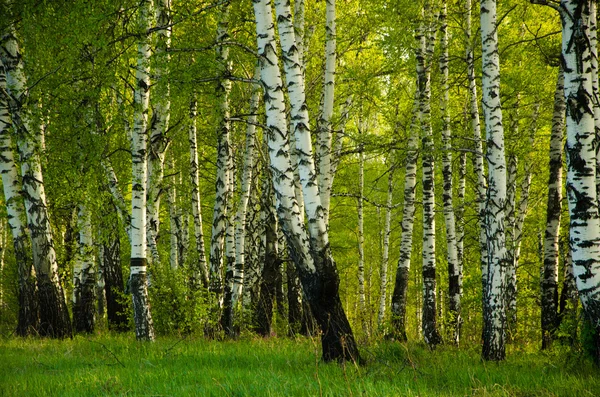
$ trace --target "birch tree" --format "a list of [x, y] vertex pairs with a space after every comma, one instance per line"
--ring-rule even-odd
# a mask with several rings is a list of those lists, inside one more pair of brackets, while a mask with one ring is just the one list
[[[401, 225], [401, 230], [400, 251], [391, 303], [392, 327], [392, 332], [400, 341], [407, 341], [406, 330], [406, 319], [407, 297], [413, 240], [415, 205], [417, 163], [418, 157], [418, 142], [417, 117], [413, 116], [408, 139], [405, 169], [403, 197], [404, 201], [403, 214]], [[415, 115], [418, 107], [418, 96], [416, 96], [413, 108], [413, 115]]]
[[439, 61], [441, 76], [442, 93], [440, 103], [440, 108], [442, 115], [442, 134], [443, 150], [442, 163], [443, 185], [443, 203], [446, 238], [448, 276], [449, 300], [449, 312], [453, 342], [458, 345], [460, 338], [460, 330], [462, 321], [461, 312], [462, 280], [462, 269], [458, 260], [457, 248], [456, 225], [454, 209], [453, 194], [452, 153], [449, 104], [448, 63], [448, 39], [447, 6], [446, 1], [444, 0], [441, 7], [440, 20], [440, 39], [441, 53]]
[[220, 305], [222, 301], [222, 291], [223, 285], [222, 274], [226, 234], [230, 215], [227, 211], [229, 204], [230, 192], [231, 152], [229, 110], [229, 95], [231, 88], [231, 81], [226, 78], [231, 72], [231, 62], [229, 58], [229, 48], [221, 43], [228, 39], [229, 11], [229, 5], [224, 3], [221, 7], [221, 14], [217, 31], [217, 58], [220, 65], [221, 76], [217, 85], [217, 95], [219, 103], [219, 125], [217, 133], [217, 168], [215, 201], [214, 205], [210, 253], [210, 270], [209, 275], [211, 292], [216, 294]]
[[544, 240], [544, 258], [541, 282], [541, 316], [542, 338], [542, 349], [550, 348], [558, 326], [558, 298], [559, 242], [562, 201], [562, 168], [565, 106], [564, 93], [564, 72], [562, 66], [559, 66], [555, 92], [549, 155], [549, 170], [546, 225]]
[[40, 325], [38, 330], [40, 335], [62, 338], [72, 336], [72, 329], [63, 289], [59, 279], [58, 266], [50, 224], [40, 158], [40, 130], [34, 127], [26, 105], [29, 94], [23, 60], [14, 30], [11, 30], [2, 37], [2, 61], [6, 69], [8, 101], [14, 127], [18, 153], [20, 158], [22, 183], [28, 226], [32, 242], [33, 261], [36, 275], [40, 310]]
[[485, 207], [487, 184], [484, 172], [483, 149], [481, 127], [478, 103], [477, 84], [475, 74], [474, 51], [471, 32], [471, 14], [472, 4], [471, 0], [465, 0], [465, 21], [466, 53], [469, 101], [469, 111], [474, 142], [474, 153], [472, 158], [473, 166], [473, 170], [477, 178], [475, 186], [475, 200], [477, 204], [479, 228], [479, 243], [481, 264], [482, 284], [483, 290], [486, 290], [487, 276], [487, 263], [488, 261], [486, 227], [485, 222]]
[[[258, 85], [253, 85], [252, 94], [250, 101], [249, 117], [246, 129], [244, 160], [241, 188], [239, 202], [235, 218], [235, 250], [236, 256], [235, 265], [232, 270], [232, 274], [228, 281], [224, 298], [224, 308], [222, 320], [222, 326], [229, 335], [233, 337], [233, 324], [235, 307], [242, 292], [244, 277], [245, 255], [246, 225], [246, 217], [248, 204], [250, 196], [251, 182], [253, 177], [254, 159], [255, 134], [260, 90]], [[260, 75], [260, 70], [257, 66], [254, 74], [257, 79]]]
[[596, 134], [593, 107], [593, 89], [592, 82], [590, 36], [590, 2], [586, 0], [561, 0], [562, 35], [562, 56], [564, 64], [564, 94], [566, 102], [566, 129], [567, 141], [566, 145], [567, 169], [566, 180], [570, 219], [570, 242], [573, 270], [582, 304], [588, 318], [598, 335], [600, 328], [600, 223], [598, 208], [597, 192], [595, 188], [596, 168], [595, 141]]
[[190, 151], [190, 172], [191, 190], [192, 212], [194, 223], [194, 233], [198, 257], [197, 262], [191, 263], [193, 284], [197, 286], [201, 283], [206, 289], [209, 284], [209, 277], [205, 251], [202, 216], [201, 205], [201, 198], [199, 188], [199, 170], [197, 140], [197, 101], [195, 95], [190, 104], [190, 125], [188, 131], [188, 139]]
[[[148, 144], [146, 131], [148, 123], [150, 80], [149, 76], [150, 70], [149, 63], [151, 50], [147, 35], [142, 33], [137, 44], [137, 65], [135, 78], [137, 82], [134, 94], [134, 122], [132, 130], [132, 173], [131, 248], [130, 287], [132, 295], [136, 336], [137, 340], [154, 340], [154, 333], [147, 288], [147, 261], [146, 257], [147, 227], [147, 205], [146, 201], [148, 172], [147, 161]], [[140, 31], [147, 32], [151, 27], [151, 20], [152, 0], [144, 0], [139, 3], [138, 16], [138, 27]]]
[[322, 205], [324, 212], [325, 222], [327, 223], [329, 215], [330, 200], [332, 184], [331, 169], [332, 157], [332, 121], [334, 102], [336, 64], [337, 60], [336, 51], [337, 46], [336, 39], [336, 0], [326, 0], [325, 51], [325, 65], [323, 79], [323, 87], [320, 111], [317, 128], [318, 138], [318, 146], [317, 153], [319, 174], [318, 175], [318, 185], [321, 196]]
[[[386, 202], [385, 221], [383, 233], [383, 240], [382, 259], [380, 269], [380, 294], [378, 314], [378, 326], [382, 327], [386, 313], [387, 291], [388, 267], [392, 216], [392, 207], [394, 187], [394, 176], [395, 166], [393, 163], [388, 170], [388, 186]], [[388, 159], [391, 163], [395, 158], [395, 151], [392, 151]]]
[[149, 248], [152, 255], [152, 260], [155, 265], [160, 265], [160, 258], [156, 242], [160, 227], [160, 221], [159, 217], [161, 193], [164, 189], [163, 184], [165, 156], [169, 145], [167, 134], [170, 117], [170, 86], [166, 78], [169, 71], [168, 67], [170, 59], [169, 51], [171, 44], [171, 0], [156, 0], [155, 9], [155, 21], [157, 25], [154, 54], [155, 66], [152, 71], [154, 79], [154, 86], [152, 98], [152, 117], [150, 123], [150, 133], [148, 150], [147, 207], [147, 236]]
[[9, 227], [11, 232], [14, 254], [18, 272], [18, 294], [19, 310], [16, 334], [24, 337], [36, 331], [39, 324], [39, 316], [31, 249], [31, 242], [27, 230], [27, 223], [24, 204], [21, 194], [22, 186], [14, 156], [14, 147], [11, 135], [12, 123], [8, 103], [10, 99], [8, 95], [5, 69], [2, 61], [3, 57], [0, 53], [0, 171]]
[[482, 47], [482, 105], [484, 110], [487, 146], [486, 156], [488, 164], [488, 184], [485, 212], [485, 217], [488, 261], [486, 279], [484, 290], [484, 322], [482, 355], [484, 359], [497, 361], [505, 358], [506, 317], [505, 308], [506, 269], [507, 261], [504, 218], [504, 210], [506, 202], [506, 164], [504, 146], [504, 136], [500, 98], [500, 69], [497, 30], [496, 0], [482, 0], [480, 6], [480, 16]]
[[417, 67], [417, 84], [419, 95], [419, 107], [418, 112], [421, 129], [422, 155], [423, 225], [423, 317], [423, 336], [427, 344], [432, 348], [441, 342], [441, 336], [438, 331], [437, 326], [436, 291], [436, 269], [435, 246], [436, 241], [435, 226], [435, 180], [434, 175], [435, 169], [434, 156], [433, 133], [431, 125], [431, 113], [430, 102], [431, 96], [430, 77], [431, 57], [433, 53], [433, 43], [435, 35], [434, 20], [430, 15], [432, 11], [430, 2], [426, 2], [422, 10], [423, 21], [416, 35], [418, 46], [416, 55]]
[[[270, 0], [260, 0], [253, 3], [256, 22], [258, 51], [261, 56], [261, 80], [265, 90], [265, 99], [268, 148], [274, 188], [277, 196], [277, 212], [290, 254], [297, 268], [305, 294], [322, 332], [323, 359], [327, 361], [338, 360], [358, 359], [358, 351], [354, 338], [339, 297], [339, 277], [331, 254], [326, 227], [317, 186], [313, 183], [302, 185], [305, 196], [305, 209], [308, 219], [310, 235], [306, 231], [303, 217], [299, 212], [293, 185], [293, 169], [290, 158], [289, 137], [285, 115], [285, 103], [282, 89], [283, 85], [277, 59], [273, 19]], [[310, 145], [310, 137], [304, 132], [302, 144]], [[305, 172], [315, 168], [311, 160], [306, 166]], [[298, 146], [299, 139], [295, 139]], [[299, 166], [303, 165], [299, 159]]]
[[96, 275], [94, 252], [94, 247], [92, 237], [91, 216], [85, 204], [80, 204], [77, 217], [78, 237], [78, 250], [73, 272], [73, 322], [75, 332], [81, 332], [90, 333], [94, 331], [96, 319], [95, 316], [95, 309], [96, 297], [95, 293]]

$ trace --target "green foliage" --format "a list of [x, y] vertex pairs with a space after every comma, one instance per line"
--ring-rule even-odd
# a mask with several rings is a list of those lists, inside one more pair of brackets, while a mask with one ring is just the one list
[[175, 271], [166, 266], [162, 266], [151, 271], [151, 284], [149, 291], [155, 330], [159, 335], [169, 335], [186, 334], [202, 335], [206, 329], [215, 329], [219, 319], [211, 305], [216, 300], [202, 289], [190, 291], [188, 278], [184, 268]]

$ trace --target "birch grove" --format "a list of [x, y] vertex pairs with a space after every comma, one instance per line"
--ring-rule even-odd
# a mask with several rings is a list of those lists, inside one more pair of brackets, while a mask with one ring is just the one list
[[0, 1], [0, 173], [3, 193], [0, 215], [0, 330], [19, 336], [65, 338], [75, 333], [134, 332], [140, 342], [177, 334], [218, 340], [259, 335], [263, 337], [311, 337], [324, 361], [359, 361], [358, 335], [368, 355], [373, 343], [418, 342], [432, 350], [443, 342], [461, 349], [481, 346], [483, 360], [501, 361], [507, 356], [506, 341], [520, 348], [562, 349], [564, 344], [591, 351], [600, 338], [598, 294], [600, 203], [600, 108], [597, 51], [597, 4], [580, 0], [517, 2], [424, 0], [420, 2], [264, 0], [250, 2], [159, 0], [87, 2], [75, 0], [68, 4]]

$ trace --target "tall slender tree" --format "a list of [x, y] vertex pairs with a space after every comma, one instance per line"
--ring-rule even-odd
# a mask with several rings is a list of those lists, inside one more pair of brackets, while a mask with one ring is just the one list
[[486, 278], [484, 286], [484, 309], [483, 346], [482, 355], [484, 359], [497, 361], [505, 359], [506, 318], [505, 305], [506, 273], [507, 259], [505, 233], [506, 175], [506, 165], [504, 145], [504, 135], [500, 97], [500, 66], [497, 29], [496, 0], [482, 0], [480, 6], [482, 53], [482, 89], [482, 105], [485, 117], [487, 148], [486, 155], [488, 166], [488, 184], [485, 211], [488, 262]]
[[546, 227], [544, 239], [544, 259], [541, 282], [541, 317], [542, 339], [542, 349], [550, 348], [558, 326], [558, 286], [559, 264], [559, 243], [562, 200], [562, 169], [565, 107], [564, 90], [564, 74], [562, 66], [559, 67], [555, 93], [549, 156], [549, 168], [548, 191], [546, 219]]
[[29, 93], [22, 55], [20, 51], [15, 31], [11, 30], [1, 38], [2, 60], [7, 72], [7, 91], [18, 151], [20, 157], [22, 182], [28, 226], [32, 241], [32, 250], [37, 282], [40, 311], [40, 325], [38, 330], [40, 335], [62, 338], [72, 336], [71, 322], [62, 285], [59, 279], [57, 259], [51, 230], [40, 157], [41, 130], [34, 127], [27, 105]]
[[154, 331], [147, 288], [147, 261], [146, 257], [147, 209], [146, 203], [148, 170], [147, 166], [148, 146], [146, 129], [148, 125], [149, 97], [150, 85], [150, 67], [149, 63], [151, 51], [149, 40], [146, 33], [152, 26], [152, 0], [144, 0], [139, 3], [138, 16], [138, 28], [142, 33], [137, 44], [137, 65], [135, 78], [137, 82], [134, 94], [134, 122], [132, 130], [132, 176], [131, 247], [130, 288], [132, 296], [136, 336], [138, 340], [154, 340]]

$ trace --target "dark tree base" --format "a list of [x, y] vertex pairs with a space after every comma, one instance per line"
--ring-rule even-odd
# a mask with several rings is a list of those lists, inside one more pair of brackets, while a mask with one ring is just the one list
[[16, 330], [16, 334], [21, 337], [26, 337], [30, 335], [34, 335], [38, 333], [39, 323], [39, 316], [38, 299], [34, 277], [29, 277], [19, 286], [19, 310], [18, 321]]
[[40, 336], [55, 338], [72, 338], [72, 328], [62, 288], [55, 286], [46, 275], [40, 275], [38, 272], [38, 293], [40, 312], [40, 323], [38, 331]]
[[[134, 317], [136, 336], [137, 340], [144, 341], [154, 341], [154, 332], [152, 320], [150, 312], [150, 306], [147, 289], [147, 280], [145, 272], [141, 272], [130, 275], [130, 283], [132, 295]], [[131, 258], [131, 262], [132, 266], [146, 266], [145, 258]]]

